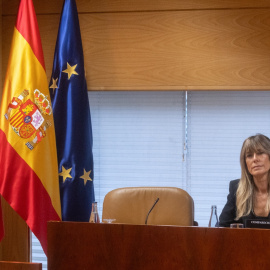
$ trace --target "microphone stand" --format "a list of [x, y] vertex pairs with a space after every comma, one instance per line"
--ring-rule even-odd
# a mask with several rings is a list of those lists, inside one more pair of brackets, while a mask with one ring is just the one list
[[149, 215], [155, 206], [156, 204], [159, 200], [159, 199], [158, 197], [149, 211], [146, 217], [145, 224], [146, 226], [147, 224], [147, 223]]

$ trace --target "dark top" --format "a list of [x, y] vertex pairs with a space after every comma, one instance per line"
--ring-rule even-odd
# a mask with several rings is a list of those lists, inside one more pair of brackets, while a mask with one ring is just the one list
[[236, 193], [238, 186], [240, 180], [238, 179], [230, 181], [229, 188], [229, 193], [227, 197], [227, 201], [220, 215], [219, 220], [219, 226], [222, 227], [229, 227], [231, 223], [241, 223], [245, 224], [245, 221], [249, 219], [261, 219], [270, 220], [270, 213], [268, 217], [261, 217], [257, 216], [251, 211], [249, 215], [241, 217], [239, 220], [235, 220], [236, 216]]

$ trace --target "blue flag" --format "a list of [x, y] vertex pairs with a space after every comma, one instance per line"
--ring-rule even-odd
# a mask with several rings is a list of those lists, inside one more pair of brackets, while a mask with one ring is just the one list
[[94, 201], [93, 170], [92, 137], [92, 132], [90, 110], [85, 76], [83, 52], [77, 8], [75, 0], [65, 0], [62, 11], [55, 50], [53, 68], [50, 84], [50, 92], [52, 103], [55, 125], [59, 175], [60, 191], [62, 214], [62, 221], [89, 221], [92, 202]]

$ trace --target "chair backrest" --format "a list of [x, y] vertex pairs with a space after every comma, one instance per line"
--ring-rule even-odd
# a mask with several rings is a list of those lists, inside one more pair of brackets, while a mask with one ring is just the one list
[[170, 225], [193, 226], [194, 222], [194, 203], [192, 197], [185, 191], [179, 188], [171, 187], [128, 187], [126, 188], [121, 188], [113, 190], [106, 194], [104, 199], [102, 219], [109, 219], [111, 218], [116, 219], [115, 223], [138, 224], [144, 224], [149, 211], [158, 197], [159, 200], [148, 217], [147, 224], [156, 225]]

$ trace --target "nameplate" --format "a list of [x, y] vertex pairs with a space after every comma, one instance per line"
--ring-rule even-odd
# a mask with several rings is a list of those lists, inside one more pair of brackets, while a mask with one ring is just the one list
[[253, 219], [249, 219], [251, 220], [246, 220], [245, 224], [245, 228], [255, 228], [270, 229], [270, 220], [265, 220]]

